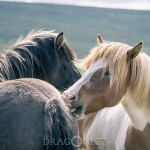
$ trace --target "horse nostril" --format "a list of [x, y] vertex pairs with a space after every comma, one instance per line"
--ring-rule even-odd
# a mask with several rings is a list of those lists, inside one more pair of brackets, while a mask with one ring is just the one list
[[71, 100], [75, 100], [75, 96], [72, 95]]
[[69, 100], [75, 100], [76, 96], [75, 98], [75, 95], [67, 93], [68, 92], [64, 92], [63, 95]]
[[75, 96], [71, 94], [68, 94], [67, 97], [69, 100], [75, 100]]

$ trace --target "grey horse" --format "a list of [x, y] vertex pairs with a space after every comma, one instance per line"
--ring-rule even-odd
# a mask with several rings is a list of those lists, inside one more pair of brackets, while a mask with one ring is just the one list
[[24, 79], [19, 79], [1, 82], [0, 85], [0, 149], [5, 150], [66, 150], [77, 150], [77, 143], [76, 138], [78, 134], [77, 124], [70, 112], [70, 111], [62, 99], [60, 94], [57, 89], [48, 83], [44, 81], [37, 79], [31, 79], [28, 78]]

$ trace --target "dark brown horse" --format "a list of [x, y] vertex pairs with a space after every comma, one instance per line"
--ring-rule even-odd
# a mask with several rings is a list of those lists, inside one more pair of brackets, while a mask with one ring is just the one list
[[23, 38], [19, 38], [10, 48], [3, 53], [0, 53], [0, 81], [10, 80], [20, 78], [36, 78], [44, 80], [50, 83], [56, 87], [58, 89], [63, 91], [63, 90], [67, 88], [80, 78], [80, 74], [77, 69], [73, 63], [76, 59], [74, 52], [70, 49], [63, 36], [63, 33], [57, 34], [59, 33], [55, 33], [52, 31], [44, 31], [40, 30], [38, 31], [30, 32], [27, 36]]
[[5, 81], [0, 83], [0, 149], [3, 150], [73, 150], [77, 149], [76, 135], [78, 134], [77, 127], [76, 123], [70, 112], [68, 108], [62, 99], [60, 93], [51, 85], [44, 81], [37, 79], [31, 79], [21, 79]]

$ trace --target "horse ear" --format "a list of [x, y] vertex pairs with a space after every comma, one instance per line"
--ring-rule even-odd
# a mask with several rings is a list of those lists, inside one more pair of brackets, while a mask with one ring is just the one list
[[127, 60], [129, 60], [129, 61], [133, 59], [140, 53], [142, 49], [144, 44], [142, 40], [141, 42], [140, 42], [137, 44], [132, 48], [127, 51]]
[[97, 42], [98, 44], [103, 43], [103, 39], [102, 38], [98, 33], [97, 38]]
[[60, 45], [61, 46], [64, 40], [63, 32], [62, 32], [56, 37], [55, 44], [58, 49]]

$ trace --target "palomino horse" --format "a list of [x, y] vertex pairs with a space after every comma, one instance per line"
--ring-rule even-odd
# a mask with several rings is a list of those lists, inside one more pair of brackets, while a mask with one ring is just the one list
[[2, 81], [20, 78], [36, 78], [44, 80], [50, 83], [60, 90], [63, 90], [67, 88], [79, 79], [81, 75], [80, 74], [75, 66], [73, 62], [74, 62], [76, 58], [74, 52], [70, 49], [63, 36], [63, 32], [59, 34], [52, 31], [44, 31], [40, 30], [38, 31], [33, 31], [28, 34], [25, 38], [19, 38], [8, 50], [3, 53], [0, 53], [0, 81]]
[[74, 118], [70, 113], [70, 111], [62, 99], [60, 93], [51, 85], [44, 81], [37, 79], [31, 79], [22, 79], [12, 80], [1, 82], [0, 87], [0, 149], [3, 150], [77, 150], [76, 137], [78, 133], [77, 126], [76, 122]]
[[150, 71], [150, 57], [144, 53], [141, 52], [143, 46], [143, 42], [140, 42], [136, 45], [132, 47], [126, 44], [117, 42], [111, 42], [103, 41], [101, 37], [98, 35], [99, 43], [91, 52], [80, 64], [87, 70], [81, 79], [80, 79], [72, 86], [66, 91], [64, 92], [63, 96], [67, 103], [71, 101], [71, 107], [74, 108], [74, 112], [78, 118], [83, 118], [85, 113], [85, 117], [83, 121], [79, 122], [80, 130], [85, 141], [87, 148], [91, 150], [104, 150], [102, 149], [109, 150], [150, 150], [150, 77], [149, 79]]

